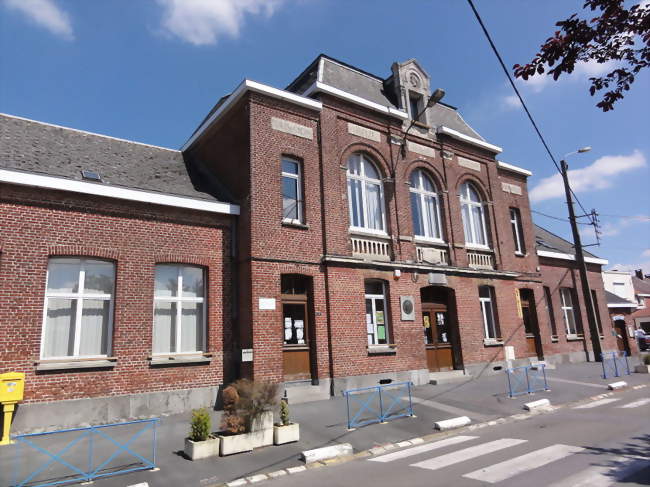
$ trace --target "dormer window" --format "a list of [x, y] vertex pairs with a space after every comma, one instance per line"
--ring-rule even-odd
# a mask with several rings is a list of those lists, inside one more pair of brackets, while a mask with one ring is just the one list
[[[412, 120], [420, 122], [423, 114], [419, 114], [422, 109], [422, 97], [414, 94], [409, 94], [409, 107]], [[420, 117], [417, 116], [420, 115]]]

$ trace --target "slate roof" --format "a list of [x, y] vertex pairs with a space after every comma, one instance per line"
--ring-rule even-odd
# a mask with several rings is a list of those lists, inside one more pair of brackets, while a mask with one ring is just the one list
[[[572, 243], [535, 224], [534, 227], [536, 242], [536, 246], [537, 250], [575, 255], [575, 252]], [[596, 256], [586, 251], [583, 251], [584, 256], [588, 257], [599, 258]]]
[[[323, 59], [322, 70], [319, 78], [323, 83], [381, 105], [400, 110], [394, 93], [386, 87], [391, 77], [384, 79], [325, 55], [321, 54], [291, 83], [285, 89], [299, 94], [303, 93], [318, 79], [320, 66], [319, 60]], [[440, 103], [429, 109], [430, 118], [435, 126], [443, 125], [448, 127], [468, 136], [483, 140], [485, 140], [466, 123], [454, 107]]]
[[634, 290], [636, 294], [646, 294], [650, 295], [650, 280], [646, 279], [640, 279], [636, 276], [632, 276], [632, 282]]
[[196, 188], [194, 183], [215, 194], [196, 170], [188, 170], [181, 151], [153, 146], [48, 124], [0, 113], [0, 168], [89, 182], [82, 177], [81, 170], [91, 170], [99, 173], [104, 183], [95, 183], [214, 201], [215, 197]]
[[629, 305], [629, 307], [637, 308], [637, 304], [627, 300], [609, 291], [605, 290], [606, 301], [608, 305]]

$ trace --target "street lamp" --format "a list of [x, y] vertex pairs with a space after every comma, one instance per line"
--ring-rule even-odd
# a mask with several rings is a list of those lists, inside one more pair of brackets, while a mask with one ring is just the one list
[[422, 114], [428, 109], [432, 107], [438, 103], [445, 95], [445, 91], [441, 88], [437, 88], [432, 94], [429, 98], [424, 108], [416, 115], [412, 115], [412, 119], [411, 123], [405, 132], [403, 138], [400, 149], [402, 156], [405, 157], [406, 149], [406, 138], [408, 134], [412, 127]]
[[573, 205], [572, 195], [568, 179], [568, 165], [565, 159], [571, 155], [590, 151], [591, 147], [587, 146], [566, 154], [560, 162], [562, 175], [569, 215], [569, 221], [571, 226], [573, 237], [576, 263], [579, 273], [583, 297], [586, 309], [594, 360], [599, 360], [601, 357], [601, 347], [596, 320], [593, 300], [589, 286], [580, 235], [578, 230], [576, 218]]

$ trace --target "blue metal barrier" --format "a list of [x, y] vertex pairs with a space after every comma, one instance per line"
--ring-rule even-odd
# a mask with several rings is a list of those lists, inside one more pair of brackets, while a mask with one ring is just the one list
[[507, 379], [508, 395], [512, 397], [523, 394], [529, 394], [549, 389], [546, 376], [544, 363], [537, 365], [533, 365], [510, 368], [505, 369]]
[[[156, 468], [156, 427], [160, 420], [156, 418], [111, 424], [13, 436], [15, 453], [12, 487], [41, 487], [91, 481], [95, 479], [136, 471]], [[145, 433], [151, 433], [149, 439]]]
[[603, 373], [603, 378], [606, 379], [613, 377], [619, 377], [622, 375], [629, 375], [631, 374], [627, 357], [627, 353], [624, 351], [614, 351], [612, 352], [605, 352], [601, 353], [601, 362]]
[[347, 424], [350, 429], [374, 423], [382, 423], [392, 419], [413, 415], [411, 391], [412, 382], [402, 382], [393, 384], [376, 386], [364, 388], [347, 390], [342, 393], [346, 396], [347, 414]]

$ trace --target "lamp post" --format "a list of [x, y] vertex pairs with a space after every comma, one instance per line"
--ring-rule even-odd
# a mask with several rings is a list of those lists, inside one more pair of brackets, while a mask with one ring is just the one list
[[569, 221], [571, 226], [573, 237], [576, 263], [579, 273], [583, 297], [585, 305], [592, 348], [594, 355], [594, 360], [598, 361], [601, 357], [601, 345], [596, 320], [594, 306], [587, 276], [587, 271], [580, 236], [578, 229], [568, 177], [568, 165], [565, 159], [571, 155], [590, 151], [592, 147], [585, 147], [573, 152], [566, 154], [560, 162], [566, 197], [569, 215]]

